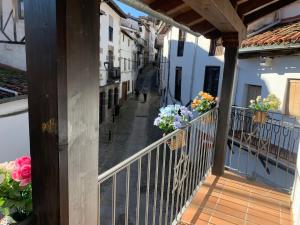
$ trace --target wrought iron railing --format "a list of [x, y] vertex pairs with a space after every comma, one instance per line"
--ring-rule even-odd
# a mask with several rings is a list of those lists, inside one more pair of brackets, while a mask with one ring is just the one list
[[189, 203], [212, 167], [214, 151], [217, 120], [217, 108], [212, 110], [193, 120], [189, 126], [165, 136], [159, 140], [112, 168], [100, 175], [98, 179], [99, 183], [99, 220], [98, 224], [104, 225], [113, 224], [121, 224], [168, 225], [179, 220], [181, 213]]
[[299, 123], [296, 118], [276, 112], [269, 112], [267, 115], [266, 121], [258, 121], [254, 119], [254, 112], [248, 108], [232, 107], [226, 159], [226, 166], [230, 169], [243, 174], [250, 178], [259, 180], [273, 186], [290, 191], [293, 185], [296, 161], [299, 147], [300, 133], [300, 128]]

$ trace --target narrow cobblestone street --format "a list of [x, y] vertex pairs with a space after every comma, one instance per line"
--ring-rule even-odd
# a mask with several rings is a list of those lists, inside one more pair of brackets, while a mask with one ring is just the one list
[[140, 94], [138, 102], [133, 95], [130, 95], [127, 101], [122, 105], [120, 113], [112, 127], [112, 137], [110, 141], [108, 141], [108, 135], [106, 135], [107, 131], [103, 131], [104, 133], [100, 130], [100, 141], [99, 164], [99, 173], [103, 172], [129, 157], [140, 150], [152, 143], [161, 137], [161, 133], [157, 128], [153, 126], [153, 122], [157, 114], [159, 108], [160, 98], [158, 94], [157, 88], [156, 69], [150, 65], [148, 65], [139, 76], [138, 81], [140, 86], [146, 87], [149, 91], [146, 103], [144, 103], [143, 94]]

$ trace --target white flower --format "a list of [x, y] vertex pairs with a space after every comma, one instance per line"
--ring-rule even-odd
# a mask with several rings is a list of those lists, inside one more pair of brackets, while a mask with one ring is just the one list
[[250, 100], [250, 103], [253, 104], [255, 103], [255, 100]]
[[5, 175], [4, 174], [0, 174], [0, 185], [4, 182], [5, 178]]

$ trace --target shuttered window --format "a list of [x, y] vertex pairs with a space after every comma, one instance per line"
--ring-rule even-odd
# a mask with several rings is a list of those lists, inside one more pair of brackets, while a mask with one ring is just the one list
[[288, 91], [287, 107], [286, 110], [288, 114], [298, 117], [300, 117], [300, 80], [289, 80]]

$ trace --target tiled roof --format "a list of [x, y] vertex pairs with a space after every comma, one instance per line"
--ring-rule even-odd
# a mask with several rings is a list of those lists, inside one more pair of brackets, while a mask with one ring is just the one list
[[267, 46], [276, 45], [288, 45], [298, 43], [300, 43], [300, 21], [296, 22], [287, 24], [282, 24], [271, 29], [263, 33], [258, 34], [254, 36], [250, 37], [242, 42], [242, 48], [249, 47]]
[[3, 88], [3, 90], [0, 90], [0, 99], [1, 99], [14, 96], [13, 95], [13, 94], [7, 91], [4, 90], [7, 89], [18, 93], [18, 95], [25, 95], [28, 93], [28, 89], [27, 80], [24, 72], [15, 71], [13, 70], [0, 68], [0, 88]]

